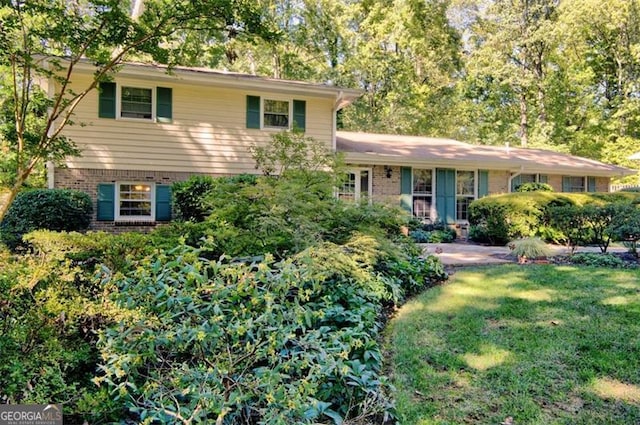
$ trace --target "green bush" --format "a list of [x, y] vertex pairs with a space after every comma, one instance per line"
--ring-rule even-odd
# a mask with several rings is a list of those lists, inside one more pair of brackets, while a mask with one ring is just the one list
[[[44, 404], [55, 402], [64, 404], [65, 423], [108, 423], [117, 422], [122, 415], [123, 407], [122, 402], [113, 398], [106, 389], [97, 387], [92, 383], [99, 358], [99, 353], [96, 347], [97, 333], [116, 320], [111, 304], [102, 298], [105, 289], [92, 279], [95, 264], [80, 264], [69, 259], [56, 243], [42, 244], [42, 251], [11, 256], [7, 250], [0, 250], [0, 316], [3, 324], [0, 328], [0, 398], [3, 403]], [[92, 237], [77, 234], [78, 238], [88, 240]], [[45, 246], [57, 250], [51, 253]]]
[[[130, 408], [130, 420], [175, 424], [176, 415], [207, 423], [338, 423], [355, 417], [366, 418], [372, 423], [382, 423], [393, 417], [391, 389], [382, 373], [382, 358], [378, 338], [384, 320], [383, 305], [396, 302], [402, 293], [397, 275], [380, 273], [381, 268], [388, 267], [395, 254], [379, 240], [366, 235], [357, 235], [344, 245], [324, 243], [311, 247], [295, 256], [277, 263], [268, 255], [264, 261], [249, 264], [204, 260], [199, 251], [183, 247], [145, 259], [139, 267], [124, 276], [105, 275], [100, 285], [115, 289], [112, 301], [129, 313], [127, 319], [101, 333], [99, 346], [104, 361], [97, 382], [108, 385]], [[430, 259], [417, 267], [437, 273], [438, 259]]]
[[92, 211], [92, 203], [90, 197], [85, 192], [63, 189], [37, 189], [19, 193], [7, 212], [0, 226], [0, 240], [13, 250], [22, 244], [22, 235], [34, 230], [43, 229], [58, 231], [80, 231], [89, 228]]
[[625, 265], [623, 260], [616, 256], [611, 254], [603, 253], [600, 254], [596, 253], [578, 253], [573, 255], [570, 259], [572, 263], [596, 267], [621, 268]]
[[623, 241], [628, 247], [630, 252], [637, 256], [638, 256], [638, 251], [637, 246], [640, 239], [640, 208], [636, 206], [630, 206], [620, 210], [618, 215], [614, 222], [615, 224], [610, 231], [614, 239], [618, 241]]
[[554, 192], [553, 188], [549, 184], [543, 183], [532, 182], [528, 182], [520, 185], [516, 187], [516, 192], [539, 192], [537, 191], [546, 192]]
[[551, 225], [549, 213], [551, 208], [574, 205], [580, 207], [587, 205], [604, 206], [611, 203], [628, 204], [640, 202], [640, 194], [619, 192], [611, 193], [570, 193], [529, 192], [525, 193], [515, 193], [489, 196], [475, 201], [469, 206], [470, 236], [475, 241], [486, 242], [496, 245], [504, 245], [510, 240], [526, 237], [539, 236], [550, 242], [566, 241], [566, 235]]
[[450, 243], [454, 241], [457, 235], [454, 229], [426, 231], [426, 230], [419, 229], [417, 230], [410, 231], [409, 236], [417, 243]]

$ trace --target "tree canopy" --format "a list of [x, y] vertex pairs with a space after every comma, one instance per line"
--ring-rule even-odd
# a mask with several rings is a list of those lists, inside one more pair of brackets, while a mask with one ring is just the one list
[[[280, 78], [329, 83], [363, 90], [363, 97], [340, 113], [338, 126], [351, 130], [450, 137], [477, 144], [505, 144], [550, 148], [626, 166], [635, 166], [627, 158], [640, 147], [640, 25], [638, 0], [513, 0], [222, 0], [173, 1], [165, 0], [75, 0], [3, 1], [0, 10], [0, 46], [1, 92], [0, 131], [5, 155], [0, 165], [9, 177], [3, 180], [19, 189], [26, 177], [42, 162], [78, 153], [72, 142], [61, 135], [65, 125], [73, 124], [73, 110], [79, 101], [102, 80], [110, 78], [124, 60], [154, 61], [171, 65], [205, 66]], [[69, 89], [76, 64], [84, 57], [96, 66], [95, 79], [89, 87]], [[39, 78], [55, 78], [56, 90], [40, 91], [35, 84]]]

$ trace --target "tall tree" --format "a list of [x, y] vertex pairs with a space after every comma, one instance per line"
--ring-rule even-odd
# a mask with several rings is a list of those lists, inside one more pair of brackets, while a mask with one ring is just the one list
[[[74, 143], [63, 135], [63, 128], [73, 124], [73, 113], [79, 102], [102, 81], [111, 78], [121, 64], [129, 58], [152, 58], [161, 62], [171, 62], [179, 50], [174, 47], [186, 44], [198, 33], [215, 41], [234, 37], [240, 33], [266, 33], [261, 17], [261, 10], [253, 2], [238, 0], [136, 0], [132, 2], [120, 0], [12, 0], [2, 2], [0, 8], [0, 69], [2, 77], [0, 99], [2, 111], [0, 115], [0, 132], [5, 149], [11, 153], [14, 171], [9, 200], [0, 207], [0, 221], [27, 178], [40, 163], [49, 160], [58, 160], [65, 156], [79, 154]], [[94, 78], [87, 86], [81, 87], [72, 84], [78, 66], [83, 60], [95, 64]], [[44, 81], [54, 81], [46, 90], [39, 86]]]

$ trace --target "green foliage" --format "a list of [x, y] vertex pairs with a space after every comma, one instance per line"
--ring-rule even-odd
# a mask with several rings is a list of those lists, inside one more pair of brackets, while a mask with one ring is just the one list
[[528, 182], [520, 185], [516, 187], [516, 192], [535, 192], [539, 191], [546, 192], [553, 192], [553, 188], [549, 184], [545, 183], [533, 182]]
[[510, 242], [508, 246], [511, 250], [510, 254], [520, 259], [539, 259], [549, 257], [551, 254], [551, 250], [547, 247], [546, 243], [539, 238], [522, 238]]
[[592, 239], [591, 229], [587, 225], [587, 216], [584, 207], [573, 205], [567, 205], [563, 206], [554, 206], [549, 209], [549, 222], [552, 227], [559, 230], [564, 236], [564, 242], [571, 251], [573, 253], [578, 245], [582, 245]]
[[[556, 226], [551, 223], [550, 212], [552, 208], [567, 206], [581, 207], [588, 205], [588, 214], [581, 214], [582, 227], [592, 227], [600, 229], [596, 233], [581, 229], [584, 234], [580, 241], [598, 243], [603, 249], [610, 233], [606, 229], [607, 217], [616, 207], [607, 207], [603, 210], [598, 209], [610, 204], [629, 204], [637, 202], [640, 198], [636, 193], [621, 192], [609, 193], [572, 193], [526, 192], [489, 196], [475, 201], [469, 206], [470, 236], [473, 240], [498, 245], [505, 245], [508, 241], [525, 237], [539, 236], [550, 242], [567, 242], [567, 238], [562, 229], [570, 230], [568, 223]], [[602, 215], [595, 214], [596, 211], [601, 211]], [[568, 210], [565, 218], [569, 218]]]
[[420, 243], [450, 243], [454, 241], [456, 237], [456, 233], [454, 229], [428, 231], [420, 229], [410, 231], [409, 235], [415, 242]]
[[[96, 332], [114, 319], [114, 312], [109, 301], [101, 298], [104, 288], [92, 280], [93, 266], [89, 264], [80, 264], [57, 252], [40, 249], [35, 253], [16, 256], [0, 249], [0, 315], [3, 319], [3, 324], [0, 328], [0, 358], [4, 359], [0, 366], [0, 398], [4, 403], [45, 404], [53, 402], [64, 403], [65, 422], [81, 423], [85, 420], [94, 423], [117, 421], [121, 414], [122, 404], [111, 398], [106, 390], [97, 388], [91, 383], [99, 357], [95, 344], [97, 340]], [[52, 243], [47, 246], [57, 251], [56, 243]], [[84, 234], [78, 238], [89, 239]]]
[[[276, 264], [270, 256], [258, 263], [246, 264], [204, 260], [197, 250], [182, 248], [145, 259], [138, 268], [124, 276], [103, 275], [101, 285], [114, 289], [113, 302], [131, 312], [128, 319], [102, 332], [99, 345], [104, 363], [96, 382], [107, 384], [127, 404], [135, 418], [144, 422], [185, 423], [189, 420], [210, 422], [315, 423], [360, 418], [379, 423], [389, 418], [393, 408], [389, 396], [391, 389], [381, 375], [382, 359], [377, 337], [382, 324], [382, 304], [396, 300], [399, 295], [398, 280], [375, 271], [382, 250], [377, 240], [361, 234], [342, 246], [326, 243], [312, 247], [289, 259]], [[437, 258], [422, 268], [433, 269]]]
[[623, 268], [625, 264], [623, 260], [616, 256], [612, 254], [608, 253], [603, 253], [599, 254], [595, 253], [577, 253], [572, 255], [570, 259], [572, 263], [595, 267], [618, 268]]
[[256, 183], [256, 176], [245, 174], [235, 176], [214, 178], [210, 176], [203, 176], [199, 175], [191, 176], [188, 180], [180, 182], [176, 182], [172, 184], [172, 195], [173, 209], [176, 221], [184, 221], [201, 222], [209, 216], [214, 206], [210, 205], [207, 198], [218, 195], [229, 196], [230, 192], [238, 189], [246, 185], [252, 185]]
[[283, 175], [290, 171], [300, 171], [309, 172], [336, 169], [340, 159], [329, 148], [326, 144], [304, 134], [304, 132], [295, 129], [291, 131], [284, 131], [273, 134], [270, 143], [264, 146], [253, 145], [251, 149], [252, 156], [256, 163], [256, 168], [261, 170], [264, 175]]
[[22, 244], [22, 235], [37, 229], [44, 229], [60, 231], [74, 231], [83, 230], [89, 227], [92, 211], [92, 203], [90, 197], [84, 192], [62, 189], [38, 189], [19, 193], [0, 225], [0, 240], [13, 249]]
[[638, 256], [638, 251], [637, 246], [640, 239], [640, 209], [636, 206], [630, 206], [622, 210], [621, 210], [615, 221], [615, 226], [610, 231], [615, 240], [626, 242], [630, 252], [637, 256]]

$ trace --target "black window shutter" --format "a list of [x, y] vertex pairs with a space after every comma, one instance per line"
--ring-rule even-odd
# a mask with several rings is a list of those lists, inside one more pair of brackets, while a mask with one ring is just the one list
[[115, 201], [115, 186], [112, 182], [107, 184], [99, 184], [97, 192], [98, 192], [97, 203], [97, 221], [114, 221], [115, 207], [114, 209]]
[[246, 127], [260, 129], [260, 97], [247, 95], [246, 98]]
[[156, 185], [156, 214], [155, 221], [170, 221], [171, 217], [171, 185]]
[[300, 100], [293, 100], [293, 118], [294, 128], [300, 129], [300, 130], [304, 131], [306, 127], [306, 101]]
[[156, 118], [158, 122], [167, 123], [172, 122], [172, 89], [163, 87], [157, 87], [156, 110]]
[[116, 119], [116, 84], [112, 82], [102, 82], [99, 86], [99, 118], [107, 118]]

